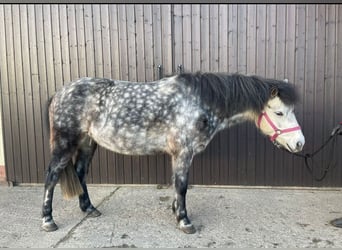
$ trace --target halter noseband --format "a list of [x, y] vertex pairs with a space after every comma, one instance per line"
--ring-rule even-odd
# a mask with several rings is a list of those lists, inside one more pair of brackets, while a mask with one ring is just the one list
[[277, 128], [270, 118], [269, 117], [266, 112], [263, 112], [259, 115], [257, 124], [260, 129], [260, 124], [263, 117], [265, 117], [265, 118], [268, 123], [272, 128], [274, 131], [274, 133], [271, 137], [270, 135], [270, 139], [273, 143], [279, 135], [286, 133], [292, 132], [297, 130], [301, 130], [301, 127], [299, 126], [294, 127], [285, 129], [281, 129]]

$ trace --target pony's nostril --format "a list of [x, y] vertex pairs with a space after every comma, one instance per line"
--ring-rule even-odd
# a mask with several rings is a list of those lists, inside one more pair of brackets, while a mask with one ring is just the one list
[[298, 141], [296, 145], [297, 149], [301, 149], [303, 145], [303, 143], [299, 141]]

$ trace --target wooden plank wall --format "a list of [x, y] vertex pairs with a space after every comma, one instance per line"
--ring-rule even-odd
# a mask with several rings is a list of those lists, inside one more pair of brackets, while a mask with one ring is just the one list
[[[140, 4], [134, 5], [89, 5], [23, 5], [0, 5], [0, 52], [1, 103], [7, 180], [22, 183], [39, 183], [44, 181], [44, 173], [50, 157], [46, 113], [46, 101], [55, 91], [71, 80], [84, 76], [93, 76], [136, 81], [151, 81], [159, 78], [158, 65], [162, 66], [163, 75], [175, 74], [180, 65], [184, 71], [238, 72], [245, 74], [253, 74], [280, 79], [286, 78], [298, 87], [302, 100], [296, 108], [296, 113], [306, 137], [305, 151], [310, 152], [319, 147], [328, 136], [335, 124], [342, 120], [342, 86], [341, 82], [342, 52], [342, 5], [201, 5], [197, 4], [177, 5]], [[278, 150], [256, 130], [254, 125], [245, 123], [217, 135], [205, 152], [195, 157], [190, 176], [191, 184], [299, 186], [342, 186], [342, 155], [337, 153], [338, 163], [323, 182], [315, 182], [305, 168], [302, 160]], [[93, 183], [171, 183], [171, 169], [169, 157], [164, 155], [152, 156], [125, 156], [113, 153], [100, 148], [95, 154], [88, 180]], [[325, 167], [330, 156], [327, 150], [315, 158], [317, 175]], [[341, 152], [342, 146], [340, 142], [337, 146], [337, 152]]]

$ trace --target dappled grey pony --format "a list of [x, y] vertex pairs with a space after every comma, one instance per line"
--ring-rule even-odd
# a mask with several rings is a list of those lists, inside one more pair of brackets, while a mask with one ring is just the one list
[[172, 206], [179, 228], [186, 233], [194, 233], [195, 229], [187, 216], [186, 202], [189, 168], [194, 156], [205, 149], [208, 144], [218, 132], [235, 124], [248, 120], [253, 122], [278, 147], [283, 147], [292, 153], [302, 150], [305, 140], [294, 114], [294, 105], [299, 98], [292, 84], [277, 80], [236, 74], [204, 73], [184, 73], [179, 75], [165, 78], [157, 81], [144, 83], [122, 81], [99, 78], [83, 78], [66, 85], [51, 98], [49, 106], [50, 140], [52, 157], [47, 172], [42, 213], [43, 221], [42, 228], [46, 231], [55, 231], [57, 227], [52, 216], [52, 202], [55, 185], [60, 181], [63, 193], [68, 196], [78, 195], [80, 208], [91, 216], [99, 216], [100, 212], [90, 202], [86, 184], [86, 175], [97, 144], [121, 154], [140, 155], [164, 153], [171, 155], [175, 196]]

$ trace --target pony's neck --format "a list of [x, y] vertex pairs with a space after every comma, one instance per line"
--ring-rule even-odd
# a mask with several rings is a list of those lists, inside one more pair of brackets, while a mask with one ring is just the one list
[[256, 123], [259, 115], [252, 111], [246, 111], [244, 112], [238, 113], [230, 117], [224, 119], [222, 123], [219, 126], [219, 131], [224, 129], [229, 128], [235, 125], [242, 123], [246, 121], [250, 121]]

